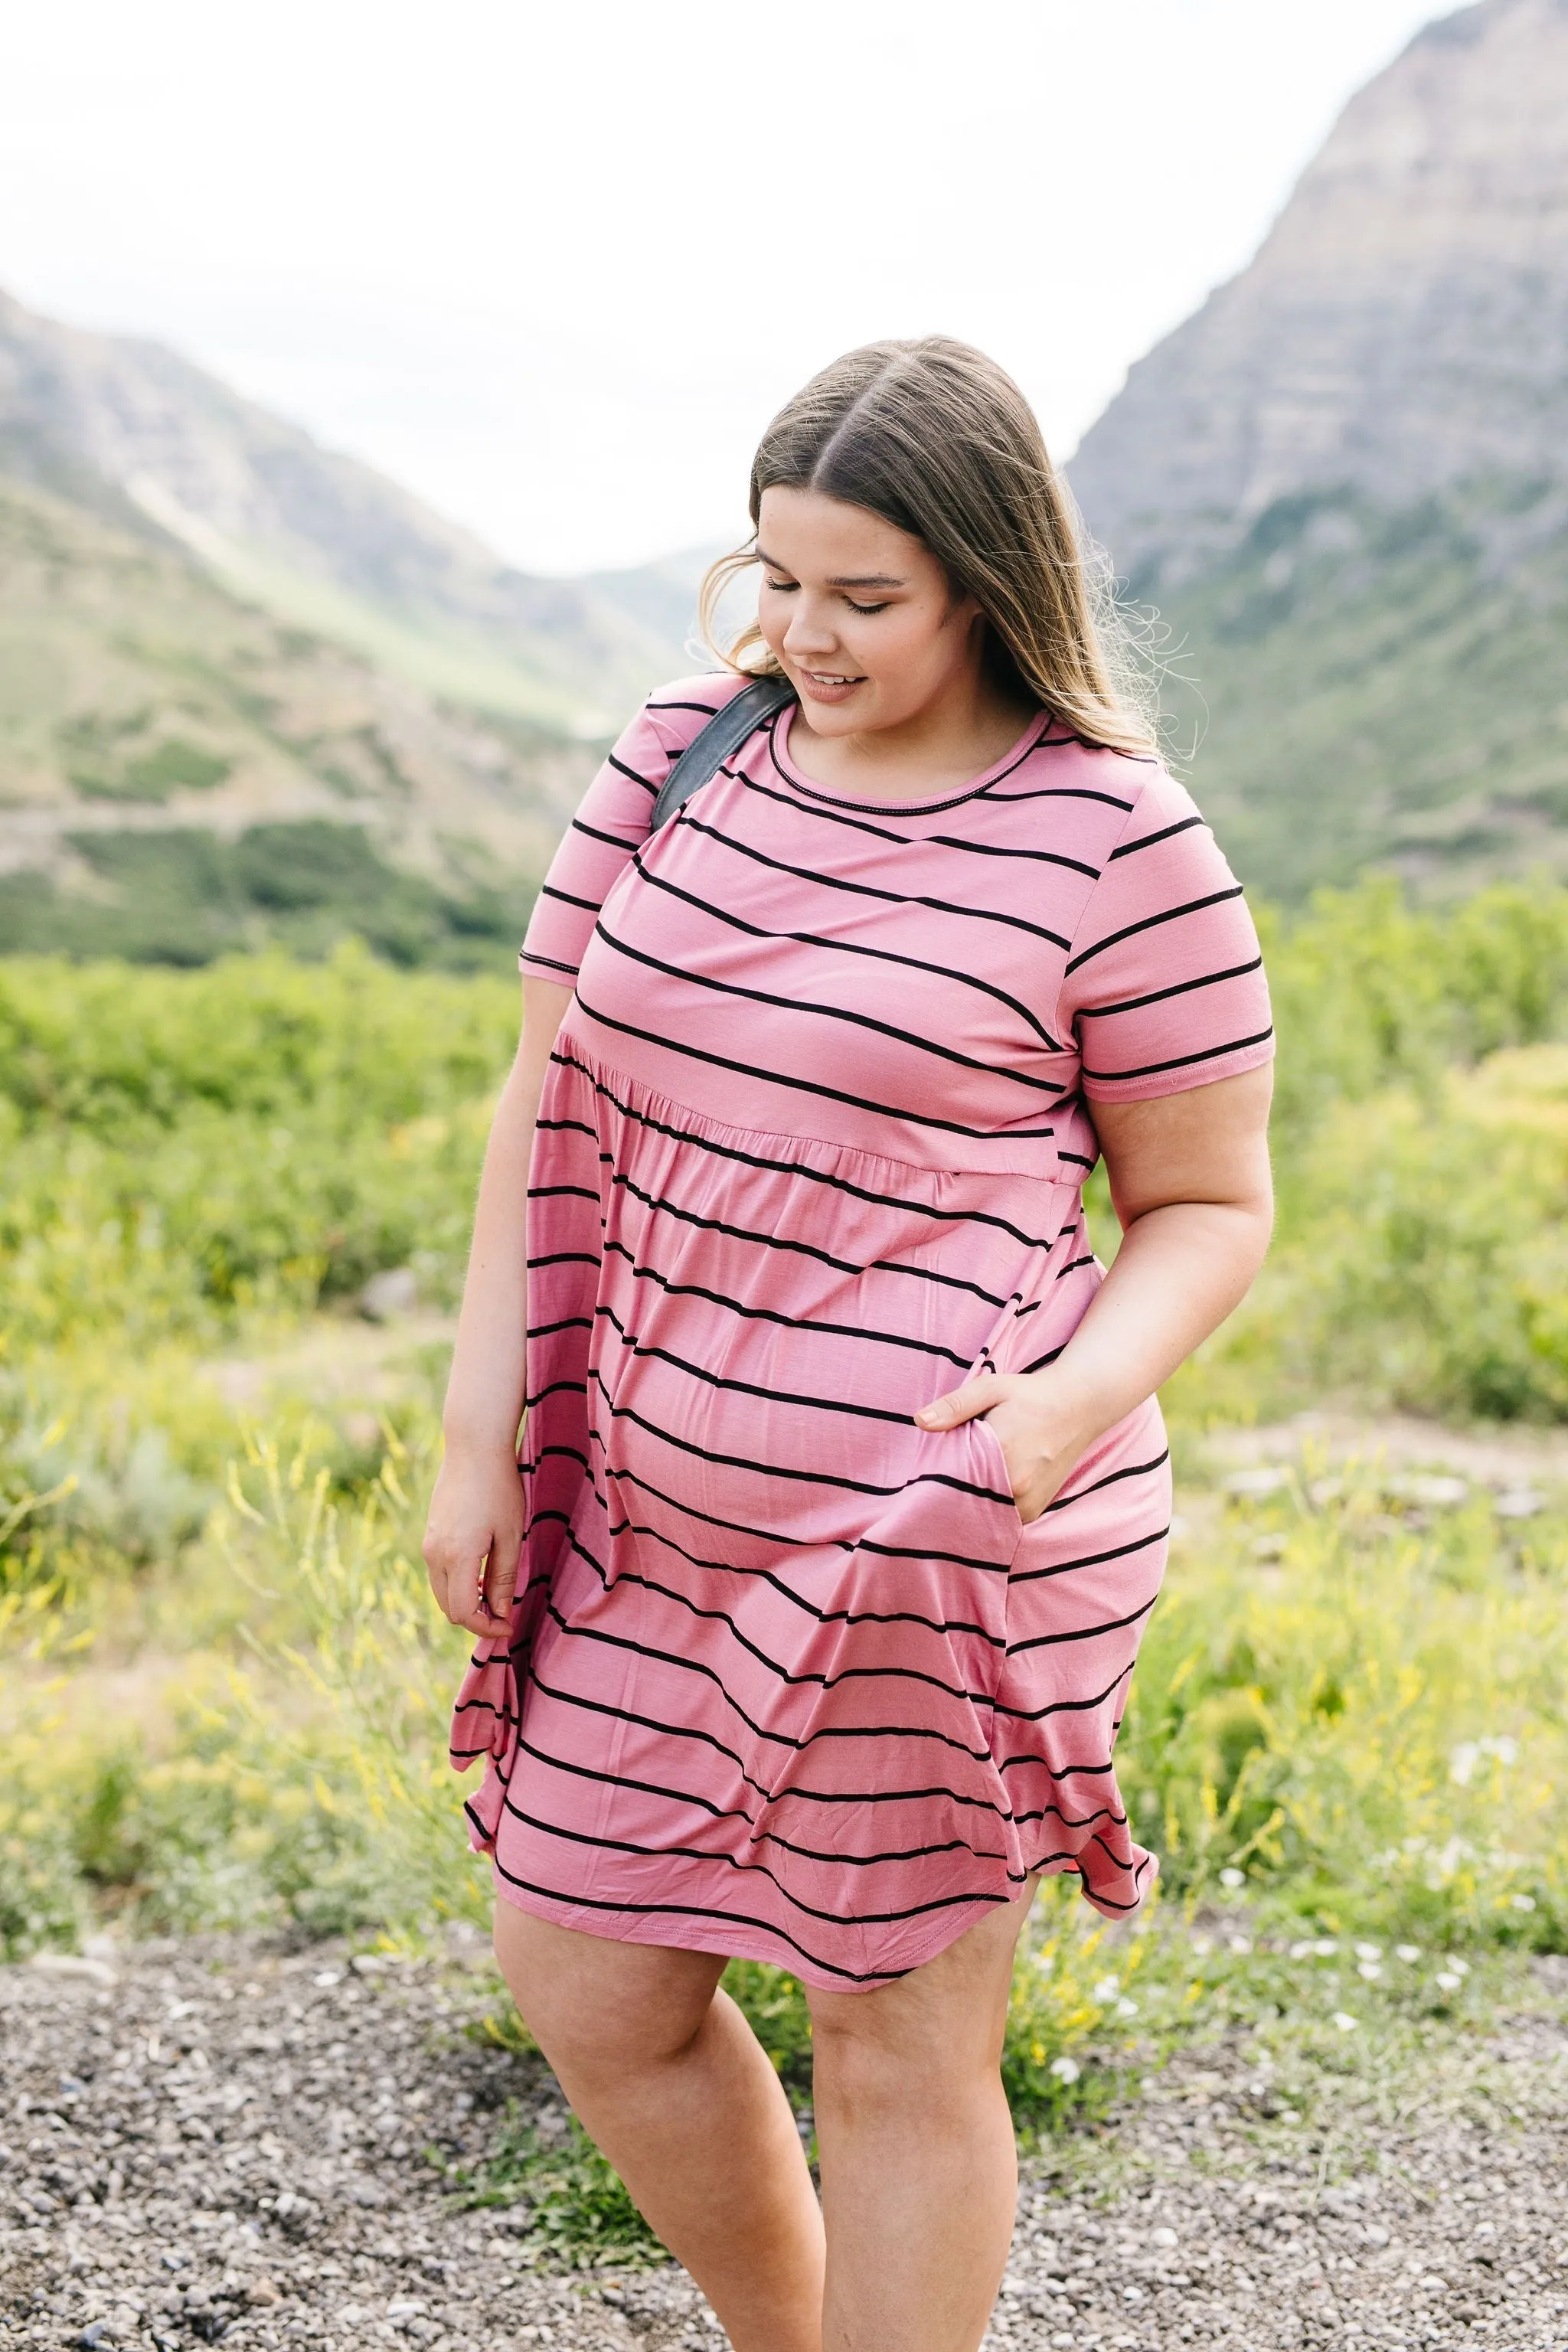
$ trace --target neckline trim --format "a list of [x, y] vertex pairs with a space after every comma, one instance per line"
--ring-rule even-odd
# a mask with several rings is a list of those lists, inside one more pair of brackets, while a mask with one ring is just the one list
[[857, 814], [910, 815], [942, 813], [973, 798], [1010, 773], [1038, 747], [1052, 725], [1052, 713], [1044, 709], [1035, 714], [1020, 736], [997, 761], [961, 788], [934, 796], [905, 801], [849, 799], [805, 778], [788, 757], [788, 737], [798, 703], [791, 700], [774, 718], [767, 730], [773, 764], [787, 783], [807, 797]]

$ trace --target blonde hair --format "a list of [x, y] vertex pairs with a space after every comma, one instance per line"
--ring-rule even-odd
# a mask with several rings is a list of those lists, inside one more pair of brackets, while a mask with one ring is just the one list
[[[1107, 562], [1085, 534], [1069, 490], [1053, 466], [1032, 408], [1007, 373], [979, 351], [952, 338], [931, 336], [863, 345], [823, 369], [778, 413], [763, 436], [752, 468], [749, 508], [755, 527], [764, 490], [780, 486], [812, 489], [869, 510], [921, 540], [944, 566], [958, 593], [973, 595], [988, 622], [986, 658], [998, 684], [1045, 708], [1085, 742], [1145, 755], [1156, 747], [1152, 681], [1142, 673], [1116, 601]], [[699, 607], [704, 640], [727, 667], [750, 676], [777, 675], [779, 670], [754, 619], [725, 647], [715, 640], [718, 607], [729, 583], [759, 560], [753, 540], [709, 567]]]

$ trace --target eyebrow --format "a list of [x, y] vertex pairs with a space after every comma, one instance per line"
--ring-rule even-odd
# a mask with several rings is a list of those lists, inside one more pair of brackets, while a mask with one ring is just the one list
[[[908, 583], [902, 577], [880, 574], [864, 575], [839, 575], [830, 578], [826, 584], [838, 588], [900, 587]], [[758, 559], [766, 568], [788, 573], [789, 568], [773, 559], [759, 547], [756, 551]]]

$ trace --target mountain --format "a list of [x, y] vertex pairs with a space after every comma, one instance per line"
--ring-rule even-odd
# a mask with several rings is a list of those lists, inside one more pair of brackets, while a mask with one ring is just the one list
[[1190, 763], [1194, 785], [1246, 877], [1285, 898], [1380, 863], [1438, 890], [1500, 870], [1568, 866], [1568, 0], [1485, 0], [1429, 26], [1347, 108], [1251, 264], [1135, 366], [1069, 468], [1079, 500], [1136, 602], [1159, 607], [1173, 669], [1167, 698], [1175, 740], [1201, 738]]
[[588, 735], [612, 732], [624, 708], [681, 664], [692, 596], [671, 593], [671, 565], [572, 580], [538, 578], [506, 564], [479, 541], [364, 464], [340, 455], [155, 342], [88, 333], [40, 317], [0, 293], [0, 475], [53, 492], [135, 535], [153, 533], [186, 550], [205, 569], [285, 621], [326, 633], [432, 691]]
[[505, 968], [537, 880], [596, 760], [595, 745], [655, 682], [684, 670], [702, 551], [628, 571], [555, 582], [521, 573], [374, 470], [330, 451], [158, 345], [83, 333], [40, 318], [0, 295], [0, 951], [37, 948], [192, 961], [270, 941], [314, 953], [351, 929], [398, 961]]

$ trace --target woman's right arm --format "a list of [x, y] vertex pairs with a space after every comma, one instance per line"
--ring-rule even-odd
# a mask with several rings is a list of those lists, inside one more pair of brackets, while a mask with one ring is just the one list
[[522, 1490], [517, 1468], [517, 1438], [525, 1403], [527, 1305], [526, 1213], [530, 1160], [539, 1105], [557, 1033], [573, 998], [570, 988], [530, 978], [523, 982], [524, 1017], [519, 1050], [497, 1106], [479, 1185], [472, 1244], [444, 1414], [446, 1454], [433, 1494], [423, 1549], [437, 1601], [449, 1620], [483, 1637], [507, 1633], [524, 1529]]

